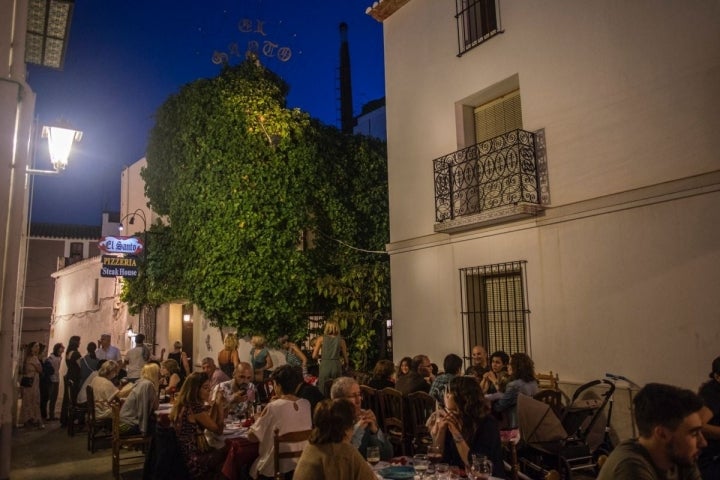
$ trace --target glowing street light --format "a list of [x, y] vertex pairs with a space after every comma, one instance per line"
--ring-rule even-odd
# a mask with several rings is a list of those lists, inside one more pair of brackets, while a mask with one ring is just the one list
[[83, 132], [75, 130], [65, 125], [61, 126], [43, 126], [41, 137], [48, 139], [48, 146], [51, 160], [54, 170], [47, 170], [27, 169], [27, 173], [31, 175], [52, 175], [60, 173], [67, 165], [70, 152], [74, 142], [79, 142], [82, 138]]

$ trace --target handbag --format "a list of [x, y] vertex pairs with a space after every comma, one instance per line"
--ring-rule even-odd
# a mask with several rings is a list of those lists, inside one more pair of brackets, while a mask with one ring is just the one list
[[205, 453], [211, 450], [211, 448], [203, 431], [199, 427], [196, 431], [195, 436], [196, 445], [198, 453]]
[[34, 382], [34, 377], [23, 376], [20, 382], [20, 386], [26, 388], [32, 387]]

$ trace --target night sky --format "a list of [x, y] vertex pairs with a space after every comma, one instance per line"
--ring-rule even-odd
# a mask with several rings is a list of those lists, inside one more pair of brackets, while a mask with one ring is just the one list
[[[29, 64], [28, 82], [37, 95], [36, 116], [39, 124], [48, 124], [62, 117], [84, 133], [83, 141], [75, 146], [66, 171], [55, 177], [36, 177], [31, 222], [100, 224], [102, 211], [119, 211], [121, 170], [144, 156], [154, 113], [167, 97], [195, 79], [216, 76], [222, 67], [213, 63], [213, 53], [225, 54], [232, 65], [241, 61], [250, 42], [257, 42], [261, 50], [258, 56], [263, 63], [290, 83], [288, 106], [298, 107], [324, 123], [339, 126], [339, 23], [348, 23], [355, 115], [359, 113], [363, 104], [384, 95], [382, 25], [364, 13], [372, 0], [123, 0], [76, 0], [65, 64], [61, 72]], [[36, 150], [36, 168], [50, 169], [46, 143]], [[271, 43], [272, 51], [261, 51], [266, 41]], [[290, 59], [283, 61], [278, 57], [283, 54]]]

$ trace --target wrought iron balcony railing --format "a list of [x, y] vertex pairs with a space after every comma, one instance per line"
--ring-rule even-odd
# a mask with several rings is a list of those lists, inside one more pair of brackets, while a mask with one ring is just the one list
[[[540, 180], [541, 172], [536, 152], [536, 137], [534, 133], [518, 129], [433, 160], [434, 168], [436, 231], [445, 231], [492, 221], [496, 222], [508, 217], [515, 217], [520, 214], [533, 215], [542, 209]], [[467, 217], [474, 217], [471, 223]]]

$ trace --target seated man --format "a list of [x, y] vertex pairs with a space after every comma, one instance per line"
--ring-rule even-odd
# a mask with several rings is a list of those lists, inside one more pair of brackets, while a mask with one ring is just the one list
[[249, 407], [251, 410], [256, 398], [256, 390], [253, 381], [253, 370], [251, 365], [247, 362], [240, 362], [234, 370], [232, 379], [222, 382], [214, 387], [211, 398], [215, 399], [218, 394], [224, 395], [226, 403], [226, 415], [232, 416], [240, 419], [247, 411]]
[[701, 410], [705, 407], [700, 397], [691, 391], [668, 385], [651, 383], [642, 388], [638, 393], [633, 402], [639, 438], [624, 441], [614, 449], [601, 469], [598, 480], [663, 480], [671, 478], [678, 480], [701, 480], [697, 462], [701, 449], [707, 445], [702, 432]]
[[356, 380], [350, 377], [339, 377], [333, 383], [331, 389], [331, 397], [333, 400], [344, 399], [351, 401], [355, 407], [356, 417], [356, 422], [354, 426], [351, 442], [360, 452], [365, 458], [368, 446], [378, 446], [380, 450], [380, 455], [382, 460], [387, 460], [393, 457], [393, 450], [392, 446], [379, 427], [374, 413], [370, 410], [361, 410], [361, 392], [360, 387]]
[[231, 379], [221, 370], [216, 366], [214, 359], [210, 357], [207, 357], [202, 360], [201, 364], [202, 370], [207, 375], [210, 380], [212, 388], [214, 388], [221, 383]]

